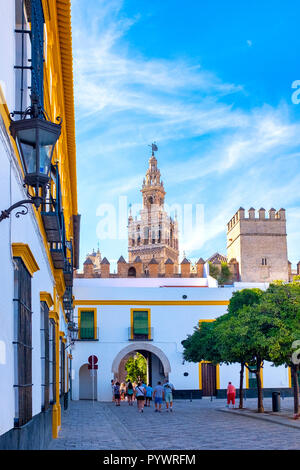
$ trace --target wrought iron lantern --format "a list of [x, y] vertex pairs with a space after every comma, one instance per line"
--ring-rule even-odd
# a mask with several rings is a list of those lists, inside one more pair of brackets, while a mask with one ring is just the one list
[[76, 322], [70, 321], [68, 325], [68, 329], [70, 334], [71, 339], [71, 343], [74, 344], [74, 342], [78, 339], [78, 335], [79, 331], [78, 326], [74, 323]]
[[49, 182], [50, 178], [51, 164], [54, 148], [61, 132], [61, 118], [57, 118], [57, 124], [50, 121], [47, 115], [38, 104], [38, 98], [32, 95], [32, 105], [25, 111], [20, 120], [11, 120], [10, 131], [12, 136], [15, 140], [21, 157], [24, 174], [24, 184], [34, 188], [34, 195], [28, 194], [28, 199], [20, 201], [1, 213], [0, 216], [0, 221], [9, 217], [12, 210], [18, 207], [22, 206], [27, 210], [16, 213], [18, 217], [21, 214], [25, 214], [29, 211], [23, 204], [34, 204], [37, 209], [43, 201], [42, 196], [44, 188]]

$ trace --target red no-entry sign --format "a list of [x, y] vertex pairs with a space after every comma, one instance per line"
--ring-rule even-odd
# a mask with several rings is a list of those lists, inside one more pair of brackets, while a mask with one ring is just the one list
[[94, 370], [98, 369], [98, 364], [97, 366], [98, 360], [97, 356], [93, 355], [91, 355], [90, 357], [89, 355], [88, 362], [89, 363], [88, 368], [90, 370]]

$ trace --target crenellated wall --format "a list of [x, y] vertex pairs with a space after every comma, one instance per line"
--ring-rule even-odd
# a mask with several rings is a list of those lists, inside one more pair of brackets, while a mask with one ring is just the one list
[[288, 269], [286, 221], [285, 209], [276, 210], [272, 208], [268, 211], [267, 217], [264, 207], [257, 211], [251, 207], [248, 211], [248, 217], [245, 216], [245, 210], [241, 207], [230, 220], [227, 226], [227, 255], [228, 261], [235, 259], [239, 265], [239, 272], [240, 280], [247, 282], [268, 282], [281, 279], [287, 282], [289, 278]]

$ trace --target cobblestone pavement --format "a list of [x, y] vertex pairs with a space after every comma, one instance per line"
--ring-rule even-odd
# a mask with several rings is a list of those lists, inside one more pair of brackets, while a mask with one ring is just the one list
[[[69, 403], [69, 409], [62, 414], [62, 428], [57, 439], [50, 444], [49, 450], [137, 450], [141, 449], [152, 450], [225, 449], [300, 449], [300, 430], [286, 427], [279, 424], [253, 419], [246, 416], [235, 416], [231, 413], [221, 413], [219, 409], [225, 409], [225, 400], [215, 400], [203, 399], [191, 401], [179, 400], [174, 403], [174, 413], [167, 413], [164, 407], [162, 413], [155, 413], [153, 405], [149, 408], [145, 408], [144, 413], [138, 413], [136, 405], [130, 408], [125, 401], [119, 408], [112, 403], [105, 403], [85, 401], [74, 401]], [[247, 399], [246, 407], [255, 408], [256, 399]], [[292, 398], [284, 401], [284, 407], [292, 410]], [[271, 408], [271, 399], [265, 399], [265, 408]]]

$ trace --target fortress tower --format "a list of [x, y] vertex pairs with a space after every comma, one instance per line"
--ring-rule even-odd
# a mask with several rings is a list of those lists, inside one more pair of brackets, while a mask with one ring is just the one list
[[169, 258], [174, 264], [174, 273], [178, 272], [178, 258], [179, 254], [178, 245], [178, 226], [177, 221], [172, 219], [164, 209], [164, 204], [165, 192], [159, 169], [157, 167], [157, 160], [154, 153], [157, 149], [156, 145], [152, 143], [152, 154], [149, 160], [149, 166], [141, 189], [143, 200], [143, 207], [140, 213], [140, 219], [135, 219], [130, 215], [128, 221], [128, 251], [129, 263], [134, 263], [137, 257], [142, 264], [142, 269], [144, 274], [149, 273], [149, 264], [153, 257], [158, 264], [158, 272], [162, 274], [165, 273], [165, 263]]
[[248, 217], [245, 217], [245, 210], [240, 208], [227, 225], [227, 256], [228, 262], [234, 260], [238, 263], [239, 269], [239, 280], [243, 282], [270, 282], [274, 280], [278, 280], [289, 281], [288, 267], [287, 246], [286, 219], [284, 208], [277, 211], [273, 208], [269, 210], [269, 216], [266, 218], [265, 209], [261, 208], [258, 212], [258, 217], [256, 217], [254, 208], [250, 208], [248, 212]]

